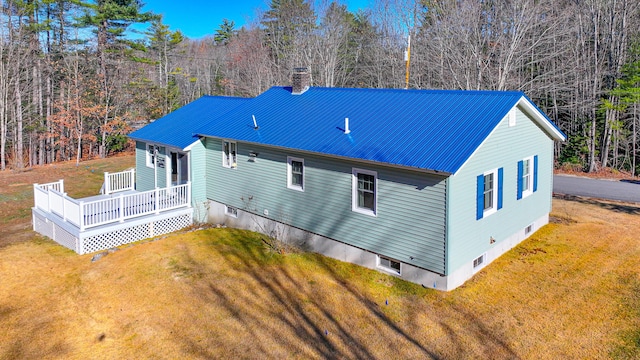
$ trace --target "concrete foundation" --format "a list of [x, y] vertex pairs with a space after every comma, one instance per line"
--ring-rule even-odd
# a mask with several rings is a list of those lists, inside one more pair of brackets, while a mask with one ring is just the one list
[[452, 290], [461, 285], [481, 269], [528, 237], [540, 228], [548, 223], [548, 214], [542, 217], [531, 224], [531, 228], [529, 232], [523, 229], [504, 240], [497, 239], [495, 246], [486, 252], [483, 264], [474, 269], [472, 260], [447, 276], [442, 275], [402, 262], [400, 275], [394, 274], [378, 266], [378, 254], [359, 248], [316, 234], [297, 228], [239, 209], [232, 209], [230, 215], [225, 205], [214, 201], [209, 201], [208, 208], [208, 221], [212, 223], [223, 224], [230, 227], [244, 229], [259, 232], [279, 239], [285, 242], [311, 252], [316, 252], [329, 257], [383, 272], [426, 287], [444, 291]]

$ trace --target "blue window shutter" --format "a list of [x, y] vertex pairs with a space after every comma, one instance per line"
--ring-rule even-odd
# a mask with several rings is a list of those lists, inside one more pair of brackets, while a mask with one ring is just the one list
[[477, 220], [482, 219], [483, 215], [484, 207], [484, 175], [478, 175], [477, 178]]
[[523, 178], [523, 163], [525, 163], [521, 160], [522, 161], [518, 161], [517, 178], [517, 198], [518, 200], [522, 199], [522, 195], [523, 183], [522, 184]]
[[498, 171], [498, 185], [497, 192], [498, 190], [497, 197], [497, 209], [501, 209], [503, 205], [503, 168], [499, 168]]
[[533, 192], [535, 192], [537, 191], [538, 179], [538, 157], [536, 154], [534, 157], [534, 161], [533, 180]]

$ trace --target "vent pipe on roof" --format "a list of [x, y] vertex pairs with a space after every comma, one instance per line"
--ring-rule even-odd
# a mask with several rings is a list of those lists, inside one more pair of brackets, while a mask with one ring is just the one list
[[255, 115], [252, 115], [253, 122], [254, 126], [254, 130], [255, 130], [259, 129], [259, 125], [258, 127], [256, 120]]
[[345, 134], [349, 134], [350, 133], [349, 124], [349, 119], [347, 116], [345, 119], [345, 125], [344, 132]]

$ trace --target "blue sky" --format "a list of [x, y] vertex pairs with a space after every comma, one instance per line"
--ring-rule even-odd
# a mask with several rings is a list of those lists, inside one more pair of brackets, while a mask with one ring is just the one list
[[[150, 11], [163, 15], [163, 21], [172, 31], [179, 30], [186, 36], [193, 39], [200, 38], [207, 35], [213, 35], [221, 23], [222, 19], [226, 18], [234, 21], [238, 29], [243, 25], [258, 18], [257, 14], [269, 9], [270, 0], [188, 0], [184, 1], [166, 0], [143, 0], [144, 6], [142, 11]], [[360, 8], [367, 7], [371, 0], [340, 0], [340, 2], [347, 5], [350, 11], [355, 11]]]

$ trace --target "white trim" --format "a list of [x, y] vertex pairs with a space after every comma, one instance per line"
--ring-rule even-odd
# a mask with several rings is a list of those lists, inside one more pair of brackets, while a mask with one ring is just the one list
[[[352, 168], [352, 211], [360, 213], [371, 216], [377, 216], [378, 208], [378, 181], [377, 172], [375, 171], [368, 170], [356, 168]], [[373, 188], [374, 199], [373, 210], [367, 208], [363, 208], [358, 206], [358, 175], [360, 173], [368, 175], [374, 176], [374, 190]]]
[[[305, 184], [305, 168], [304, 159], [295, 157], [287, 156], [287, 188], [298, 191], [304, 192]], [[301, 162], [302, 164], [302, 185], [296, 185], [292, 184], [292, 180], [293, 176], [292, 171], [292, 164], [291, 166], [292, 161]]]
[[567, 139], [555, 126], [553, 126], [546, 116], [537, 109], [527, 98], [523, 96], [516, 105], [523, 107], [526, 113], [533, 117], [535, 121], [549, 133], [555, 140], [564, 141]]
[[[528, 173], [527, 189], [524, 191], [524, 181], [522, 181], [523, 187], [521, 197], [523, 199], [533, 194], [534, 172], [534, 156], [530, 156], [522, 159], [523, 165], [523, 169], [522, 176], [525, 177], [525, 166], [526, 162], [529, 162]], [[520, 181], [520, 179], [517, 180]]]
[[186, 152], [191, 151], [194, 146], [199, 142], [201, 142], [201, 141], [200, 137], [199, 139], [195, 141], [189, 145], [187, 146], [183, 149], [182, 150]]
[[[153, 169], [155, 166], [155, 158], [152, 162], [152, 158], [156, 155], [159, 155], [159, 146], [153, 143], [145, 143], [145, 148], [146, 166]], [[155, 150], [153, 156], [150, 151], [149, 147], [151, 147]]]
[[[402, 270], [402, 263], [399, 261], [390, 258], [390, 257], [379, 255], [377, 255], [376, 258], [376, 267], [379, 269], [392, 274], [401, 276]], [[390, 264], [389, 266], [381, 264], [381, 260], [383, 259], [389, 262]], [[396, 268], [391, 267], [391, 262], [399, 264], [398, 265], [399, 269], [394, 269]]]
[[511, 127], [516, 126], [516, 107], [514, 107], [509, 111], [508, 116], [508, 126]]
[[[498, 202], [498, 168], [496, 168], [486, 172], [482, 175], [486, 177], [486, 176], [491, 174], [493, 175], [492, 192], [492, 207], [487, 209], [484, 208], [484, 188], [480, 190], [483, 191], [483, 218], [484, 218], [498, 211]], [[486, 181], [483, 181], [483, 184], [486, 184]]]
[[[237, 142], [223, 139], [221, 143], [222, 147], [222, 152], [221, 150], [222, 158], [222, 166], [228, 168], [237, 168], [237, 161], [238, 151]], [[225, 143], [229, 143], [229, 157], [228, 161], [225, 151]], [[232, 155], [232, 144], [235, 151], [235, 155]]]

